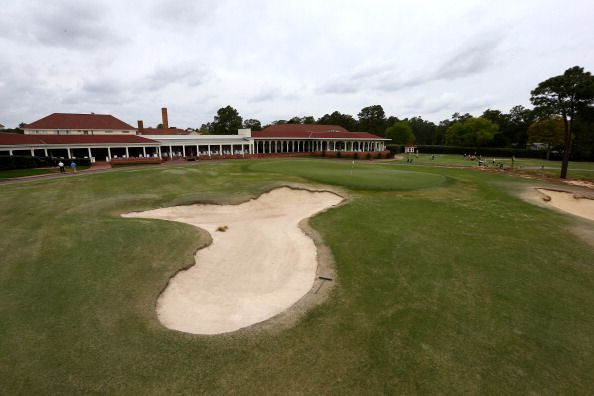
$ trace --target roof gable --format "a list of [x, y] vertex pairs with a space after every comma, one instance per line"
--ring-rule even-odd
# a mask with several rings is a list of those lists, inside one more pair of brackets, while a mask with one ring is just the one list
[[54, 113], [24, 126], [23, 129], [46, 129], [51, 130], [55, 129], [66, 130], [134, 130], [135, 128], [111, 115], [97, 114], [83, 114], [61, 113]]
[[382, 139], [381, 137], [365, 132], [351, 132], [340, 126], [336, 125], [304, 124], [280, 124], [267, 127], [261, 131], [252, 131], [252, 137], [259, 138], [300, 138], [337, 139]]

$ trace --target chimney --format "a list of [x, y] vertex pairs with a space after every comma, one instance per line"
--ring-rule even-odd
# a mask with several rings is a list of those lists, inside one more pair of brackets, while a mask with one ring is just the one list
[[138, 133], [142, 134], [144, 131], [143, 121], [141, 120], [139, 120], [137, 121], [138, 125]]
[[168, 119], [167, 108], [162, 108], [162, 122], [164, 130], [169, 128]]

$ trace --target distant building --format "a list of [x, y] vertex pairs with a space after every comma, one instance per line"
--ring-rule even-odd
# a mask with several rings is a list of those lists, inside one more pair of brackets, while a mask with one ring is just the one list
[[404, 148], [404, 153], [407, 154], [413, 154], [416, 152], [417, 146], [412, 144], [406, 144]]
[[54, 113], [22, 127], [24, 134], [31, 135], [94, 135], [117, 134], [136, 134], [135, 128], [111, 115], [95, 114], [94, 113], [88, 114]]
[[60, 158], [87, 158], [102, 160], [155, 157], [160, 158], [206, 158], [230, 156], [269, 155], [309, 153], [336, 155], [341, 152], [350, 153], [375, 153], [384, 151], [387, 139], [365, 132], [351, 132], [337, 125], [298, 124], [286, 124], [270, 126], [260, 131], [251, 131], [251, 129], [239, 129], [237, 134], [229, 135], [200, 135], [196, 131], [168, 127], [167, 108], [162, 108], [163, 128], [144, 128], [143, 121], [139, 120], [137, 129], [126, 123], [110, 115], [94, 114], [77, 114], [55, 113], [24, 126], [24, 135], [1, 133], [0, 138], [0, 155], [25, 155], [52, 156]]

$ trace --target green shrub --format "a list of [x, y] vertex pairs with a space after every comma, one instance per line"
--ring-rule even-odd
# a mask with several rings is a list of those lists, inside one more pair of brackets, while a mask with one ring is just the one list
[[372, 154], [371, 153], [367, 153], [366, 155], [366, 159], [369, 160], [373, 159], [372, 158]]

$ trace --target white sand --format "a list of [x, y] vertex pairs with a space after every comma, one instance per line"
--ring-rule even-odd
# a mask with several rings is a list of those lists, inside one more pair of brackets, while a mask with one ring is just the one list
[[582, 197], [576, 198], [573, 193], [543, 189], [538, 189], [538, 191], [546, 196], [550, 197], [550, 201], [546, 201], [545, 203], [564, 211], [587, 219], [594, 220], [594, 200]]
[[[205, 229], [211, 234], [213, 241], [211, 245], [197, 252], [195, 259], [196, 265], [175, 275], [157, 301], [158, 319], [168, 328], [195, 334], [216, 334], [230, 332], [269, 319], [290, 307], [311, 290], [316, 276], [317, 256], [315, 244], [297, 225], [300, 221], [341, 202], [341, 196], [328, 192], [314, 192], [283, 187], [264, 194], [257, 199], [238, 205], [194, 205], [165, 208], [123, 215], [129, 217], [162, 219], [186, 223]], [[228, 226], [226, 232], [216, 231], [220, 226]]]

